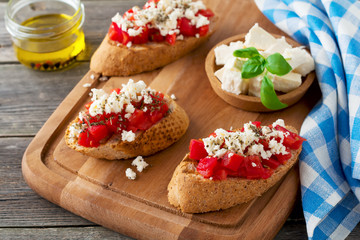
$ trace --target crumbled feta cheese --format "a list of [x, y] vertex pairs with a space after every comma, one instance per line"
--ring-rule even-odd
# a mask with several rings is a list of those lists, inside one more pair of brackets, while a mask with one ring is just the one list
[[136, 166], [137, 170], [137, 171], [142, 172], [149, 164], [145, 162], [142, 156], [139, 156], [135, 158], [132, 163], [133, 166]]
[[199, 38], [200, 36], [197, 32], [195, 35], [196, 38]]
[[131, 131], [127, 131], [123, 130], [121, 136], [122, 138], [122, 142], [123, 141], [131, 142], [135, 140], [135, 133], [134, 133]]
[[[258, 128], [251, 122], [248, 123], [244, 124], [243, 131], [236, 131], [234, 132], [225, 130], [220, 128], [215, 130], [215, 134], [203, 139], [205, 149], [210, 157], [211, 156], [222, 157], [226, 152], [230, 152], [229, 157], [235, 153], [241, 155], [259, 155], [264, 159], [268, 159], [274, 154], [288, 154], [286, 148], [283, 144], [284, 137], [287, 135], [282, 132], [264, 125], [260, 128]], [[263, 145], [259, 143], [259, 139], [265, 139], [269, 144], [269, 150], [265, 150]], [[280, 119], [273, 123], [273, 126], [277, 124], [283, 124], [283, 120]], [[279, 142], [274, 139], [280, 139]]]
[[82, 85], [84, 86], [82, 87], [86, 87], [85, 88], [91, 87], [91, 83], [86, 83]]
[[127, 178], [131, 180], [135, 180], [136, 178], [136, 174], [131, 168], [127, 168], [125, 172]]
[[135, 107], [130, 103], [126, 106], [125, 111], [128, 113], [133, 113], [135, 111]]
[[131, 41], [127, 43], [126, 45], [129, 49], [132, 45], [132, 42]]
[[93, 74], [91, 74], [90, 77], [93, 81], [95, 79], [95, 75]]
[[274, 127], [276, 127], [278, 125], [282, 127], [285, 127], [285, 124], [283, 119], [278, 119], [271, 125]]
[[170, 97], [172, 98], [170, 99], [176, 100], [176, 96], [173, 94], [172, 93]]

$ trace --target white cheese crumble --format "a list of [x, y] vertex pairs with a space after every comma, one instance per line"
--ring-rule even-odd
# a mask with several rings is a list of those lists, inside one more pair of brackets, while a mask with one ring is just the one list
[[127, 131], [123, 130], [121, 134], [122, 140], [123, 141], [131, 142], [135, 140], [135, 133], [134, 133], [131, 131]]
[[175, 95], [173, 94], [171, 94], [170, 98], [174, 100], [176, 100], [177, 99]]
[[[265, 126], [258, 128], [251, 122], [244, 124], [243, 131], [227, 131], [220, 128], [215, 130], [215, 136], [213, 135], [202, 139], [204, 143], [205, 149], [209, 156], [221, 157], [227, 152], [235, 153], [241, 155], [259, 155], [264, 159], [268, 159], [274, 154], [288, 154], [287, 148], [283, 145], [283, 141], [286, 134], [281, 131]], [[265, 150], [263, 145], [258, 142], [263, 139], [269, 143], [269, 149]], [[273, 126], [284, 124], [283, 120], [280, 119], [273, 123]], [[275, 140], [275, 139], [279, 139], [279, 142]]]
[[127, 168], [125, 172], [127, 178], [131, 180], [135, 180], [136, 178], [136, 174], [131, 168]]
[[137, 171], [142, 172], [149, 164], [145, 162], [142, 156], [139, 156], [137, 157], [133, 160], [131, 165], [134, 166], [136, 166], [137, 170]]
[[83, 84], [83, 87], [87, 88], [91, 87], [91, 83], [87, 83]]
[[91, 74], [90, 77], [93, 81], [95, 79], [95, 75], [93, 74]]

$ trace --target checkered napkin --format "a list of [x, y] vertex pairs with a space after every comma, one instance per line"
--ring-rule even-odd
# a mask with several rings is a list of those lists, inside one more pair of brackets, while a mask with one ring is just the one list
[[277, 26], [299, 42], [309, 47], [316, 64], [316, 72], [323, 97], [306, 118], [302, 126], [300, 134], [307, 139], [303, 146], [303, 150], [300, 156], [300, 176], [303, 208], [309, 239], [344, 239], [360, 221], [360, 102], [360, 1], [354, 0], [255, 0], [260, 10]]

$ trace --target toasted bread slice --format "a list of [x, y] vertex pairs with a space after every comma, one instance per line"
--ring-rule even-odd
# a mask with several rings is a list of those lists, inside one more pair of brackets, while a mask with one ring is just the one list
[[109, 160], [124, 159], [140, 156], [148, 156], [166, 148], [177, 141], [187, 130], [189, 123], [189, 119], [185, 111], [169, 97], [166, 96], [170, 111], [170, 113], [146, 131], [136, 132], [136, 136], [135, 140], [131, 142], [123, 141], [121, 140], [121, 136], [118, 134], [113, 135], [110, 139], [98, 147], [94, 148], [83, 147], [77, 143], [77, 138], [70, 138], [70, 132], [69, 127], [75, 122], [79, 120], [77, 118], [69, 124], [65, 134], [65, 141], [67, 145], [75, 150], [92, 157], [99, 158], [104, 158]]
[[197, 38], [195, 37], [185, 37], [184, 40], [177, 40], [174, 45], [170, 45], [164, 42], [160, 43], [153, 42], [149, 42], [145, 44], [140, 44], [129, 47], [119, 44], [109, 39], [107, 34], [99, 47], [92, 56], [90, 64], [90, 69], [105, 76], [126, 76], [153, 70], [166, 65], [182, 57], [201, 45], [203, 43], [214, 33], [216, 25], [216, 16], [211, 19], [209, 31], [205, 36]]
[[[296, 163], [302, 148], [301, 147], [297, 150], [291, 150], [292, 156], [285, 165], [280, 165], [274, 172], [272, 176], [267, 179], [259, 179], [251, 180], [243, 178], [229, 177], [225, 180], [213, 180], [207, 179], [198, 173], [196, 169], [198, 161], [190, 159], [188, 153], [180, 163], [175, 170], [172, 178], [168, 186], [168, 199], [171, 204], [178, 208], [183, 212], [190, 213], [199, 213], [219, 210], [229, 208], [238, 204], [243, 203], [260, 196], [279, 181], [292, 167]], [[296, 129], [288, 126], [286, 128], [292, 132], [297, 133]]]

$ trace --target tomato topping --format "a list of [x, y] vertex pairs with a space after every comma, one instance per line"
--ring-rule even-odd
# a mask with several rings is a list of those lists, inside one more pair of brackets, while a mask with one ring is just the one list
[[302, 144], [306, 139], [294, 133], [289, 131], [285, 128], [281, 126], [277, 125], [276, 127], [275, 125], [275, 129], [283, 132], [286, 133], [287, 136], [285, 136], [283, 144], [291, 149], [299, 149]]
[[114, 41], [122, 42], [123, 40], [122, 30], [121, 30], [115, 22], [111, 22], [113, 23], [111, 24], [108, 32], [109, 38], [110, 39]]
[[234, 153], [228, 152], [222, 157], [221, 161], [221, 165], [224, 167], [233, 171], [237, 171], [240, 167], [242, 164], [244, 160], [244, 157]]
[[92, 136], [94, 140], [99, 142], [108, 136], [108, 129], [106, 125], [93, 125], [95, 126], [90, 126], [88, 129], [89, 132]]
[[209, 29], [209, 25], [203, 25], [205, 26], [200, 26], [202, 27], [198, 28], [197, 32], [199, 33], [200, 37], [204, 36], [208, 33]]
[[[228, 177], [238, 177], [250, 179], [268, 179], [280, 165], [285, 164], [292, 156], [291, 149], [298, 149], [305, 139], [294, 133], [289, 131], [285, 128], [277, 125], [276, 127], [268, 126], [270, 133], [276, 133], [268, 136], [262, 133], [261, 122], [256, 121], [251, 123], [250, 129], [256, 137], [249, 142], [247, 135], [240, 134], [238, 135], [232, 135], [235, 131], [227, 131], [229, 135], [221, 129], [210, 134], [206, 141], [210, 148], [213, 147], [214, 152], [208, 155], [204, 145], [205, 140], [201, 140], [192, 139], [189, 146], [190, 152], [189, 158], [199, 161], [198, 172], [206, 178], [211, 178], [217, 180], [222, 180]], [[270, 154], [276, 147], [286, 148], [285, 154]], [[276, 131], [285, 132], [283, 140]], [[249, 154], [254, 151], [259, 151], [258, 155]], [[239, 150], [232, 150], [239, 144]], [[244, 133], [244, 128], [239, 131]], [[220, 153], [221, 157], [215, 157]], [[268, 143], [272, 141], [271, 147]], [[223, 150], [227, 151], [223, 155]]]
[[208, 154], [205, 148], [203, 141], [201, 140], [192, 139], [190, 142], [190, 144], [189, 148], [190, 152], [189, 157], [190, 159], [199, 160], [206, 157]]
[[196, 28], [195, 26], [191, 24], [191, 20], [188, 19], [184, 17], [180, 19], [180, 33], [184, 35], [185, 36], [195, 36], [196, 32]]
[[272, 158], [268, 158], [270, 159], [262, 159], [262, 161], [263, 165], [267, 166], [272, 169], [276, 169], [280, 164], [281, 163]]
[[124, 45], [128, 45], [126, 44], [130, 41], [130, 37], [128, 33], [124, 31], [122, 31], [122, 44]]
[[204, 17], [210, 18], [214, 16], [214, 12], [213, 14], [212, 10], [208, 9], [202, 9], [200, 10], [195, 14], [196, 16], [201, 15], [206, 16]]
[[133, 132], [135, 132], [138, 130], [144, 130], [142, 131], [149, 129], [153, 124], [150, 120], [149, 118], [142, 110], [136, 109], [129, 119], [129, 126], [133, 128], [131, 129], [136, 131]]
[[[147, 26], [143, 26], [145, 27], [142, 27], [142, 32], [140, 34], [133, 37], [132, 42], [135, 44], [143, 44], [147, 42], [148, 42], [148, 40], [149, 30]], [[137, 27], [136, 29], [138, 29]]]
[[208, 178], [212, 176], [215, 168], [217, 164], [217, 160], [219, 160], [215, 157], [208, 157], [201, 159], [198, 164], [197, 169], [197, 170], [203, 177]]
[[170, 45], [174, 45], [176, 41], [176, 34], [175, 33], [171, 35], [167, 34], [169, 35], [166, 35], [166, 40]]
[[111, 92], [116, 92], [118, 95], [120, 93], [121, 89], [119, 88], [115, 88], [110, 91]]

